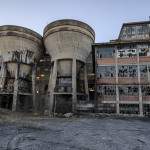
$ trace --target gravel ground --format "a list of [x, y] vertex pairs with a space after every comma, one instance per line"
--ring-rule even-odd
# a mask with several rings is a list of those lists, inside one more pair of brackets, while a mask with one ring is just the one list
[[88, 118], [73, 118], [69, 119], [61, 118], [57, 118], [53, 119], [34, 119], [36, 120], [29, 119], [12, 122], [8, 123], [0, 122], [0, 150], [150, 150], [150, 120], [124, 119], [100, 118], [102, 119]]

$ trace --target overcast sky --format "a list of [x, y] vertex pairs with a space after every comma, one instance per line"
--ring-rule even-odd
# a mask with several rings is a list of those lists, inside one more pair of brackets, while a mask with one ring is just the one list
[[117, 38], [121, 27], [124, 22], [142, 21], [149, 20], [150, 12], [150, 0], [0, 0], [0, 25], [10, 24], [22, 26], [29, 28], [41, 34], [43, 33], [43, 28], [49, 23], [56, 20], [61, 19], [75, 19], [83, 21], [87, 23], [95, 30], [96, 36], [96, 42], [105, 42]]

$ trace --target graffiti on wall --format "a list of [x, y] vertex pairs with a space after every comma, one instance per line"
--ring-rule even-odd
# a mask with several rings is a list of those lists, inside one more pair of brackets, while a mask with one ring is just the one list
[[2, 54], [3, 58], [4, 63], [5, 62], [10, 61], [17, 62], [21, 62], [29, 64], [33, 62], [34, 60], [34, 52], [28, 49], [23, 49], [25, 50], [15, 50], [7, 51]]
[[5, 84], [5, 88], [3, 89], [5, 92], [12, 93], [14, 90], [14, 79], [10, 79], [6, 81], [8, 82]]
[[[19, 79], [18, 86], [18, 88], [19, 92], [24, 93], [31, 93], [32, 91], [32, 87], [31, 89], [32, 85], [30, 81], [27, 81]], [[3, 87], [5, 88], [0, 88], [0, 92], [9, 93], [13, 93], [14, 91], [14, 79], [7, 79], [6, 82], [5, 86]]]
[[19, 82], [19, 88], [18, 86], [19, 92], [26, 93], [31, 93], [31, 89], [32, 85], [31, 82], [23, 80], [20, 79]]

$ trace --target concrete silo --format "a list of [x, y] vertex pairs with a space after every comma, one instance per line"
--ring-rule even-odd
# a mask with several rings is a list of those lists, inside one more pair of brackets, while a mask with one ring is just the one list
[[45, 47], [47, 51], [48, 51], [52, 58], [52, 65], [50, 78], [49, 83], [49, 98], [50, 114], [54, 111], [59, 111], [63, 113], [69, 112], [71, 111], [75, 112], [77, 104], [80, 99], [88, 100], [89, 97], [87, 79], [87, 74], [85, 65], [86, 59], [91, 51], [91, 44], [94, 42], [95, 36], [94, 30], [90, 26], [85, 23], [75, 20], [66, 19], [64, 20], [59, 20], [51, 23], [46, 26], [44, 30], [44, 34], [43, 38]]
[[[42, 37], [37, 33], [29, 29], [23, 27], [10, 25], [3, 25], [5, 26], [0, 26], [0, 51], [1, 61], [0, 82], [0, 106], [5, 105], [5, 103], [9, 103], [9, 107], [13, 111], [17, 111], [22, 104], [25, 108], [30, 98], [30, 104], [33, 98], [33, 104], [35, 104], [35, 80], [36, 76], [35, 71], [36, 71], [36, 67], [35, 65], [39, 58], [43, 49], [42, 42]], [[2, 106], [7, 108], [8, 106]]]

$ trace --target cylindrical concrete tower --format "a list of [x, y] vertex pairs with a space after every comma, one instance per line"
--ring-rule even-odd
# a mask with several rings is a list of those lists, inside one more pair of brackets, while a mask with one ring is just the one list
[[63, 113], [73, 111], [73, 113], [76, 109], [77, 100], [80, 95], [84, 95], [88, 100], [88, 91], [87, 76], [86, 69], [85, 65], [86, 59], [91, 51], [91, 44], [94, 42], [95, 36], [94, 30], [88, 25], [85, 23], [75, 20], [66, 19], [64, 20], [59, 20], [51, 23], [46, 26], [44, 30], [44, 37], [43, 37], [46, 50], [48, 51], [52, 58], [52, 66], [49, 85], [49, 98], [50, 114], [54, 111], [59, 111]]
[[[33, 95], [34, 102], [35, 101], [34, 97], [35, 95], [35, 89], [34, 85], [36, 75], [35, 74], [35, 65], [39, 58], [43, 49], [42, 42], [42, 37], [37, 33], [29, 29], [23, 27], [10, 25], [3, 25], [5, 26], [0, 26], [0, 53], [2, 64], [2, 66], [0, 74], [0, 88], [1, 94], [5, 94], [6, 93], [11, 94], [13, 95], [12, 110], [16, 112], [17, 106], [17, 104], [22, 103], [27, 103], [25, 102], [19, 102], [17, 101], [19, 96], [24, 95], [23, 97], [25, 97], [25, 95]], [[32, 73], [32, 77], [31, 82], [29, 79], [31, 75]], [[1, 99], [2, 102], [2, 96], [0, 99]]]

